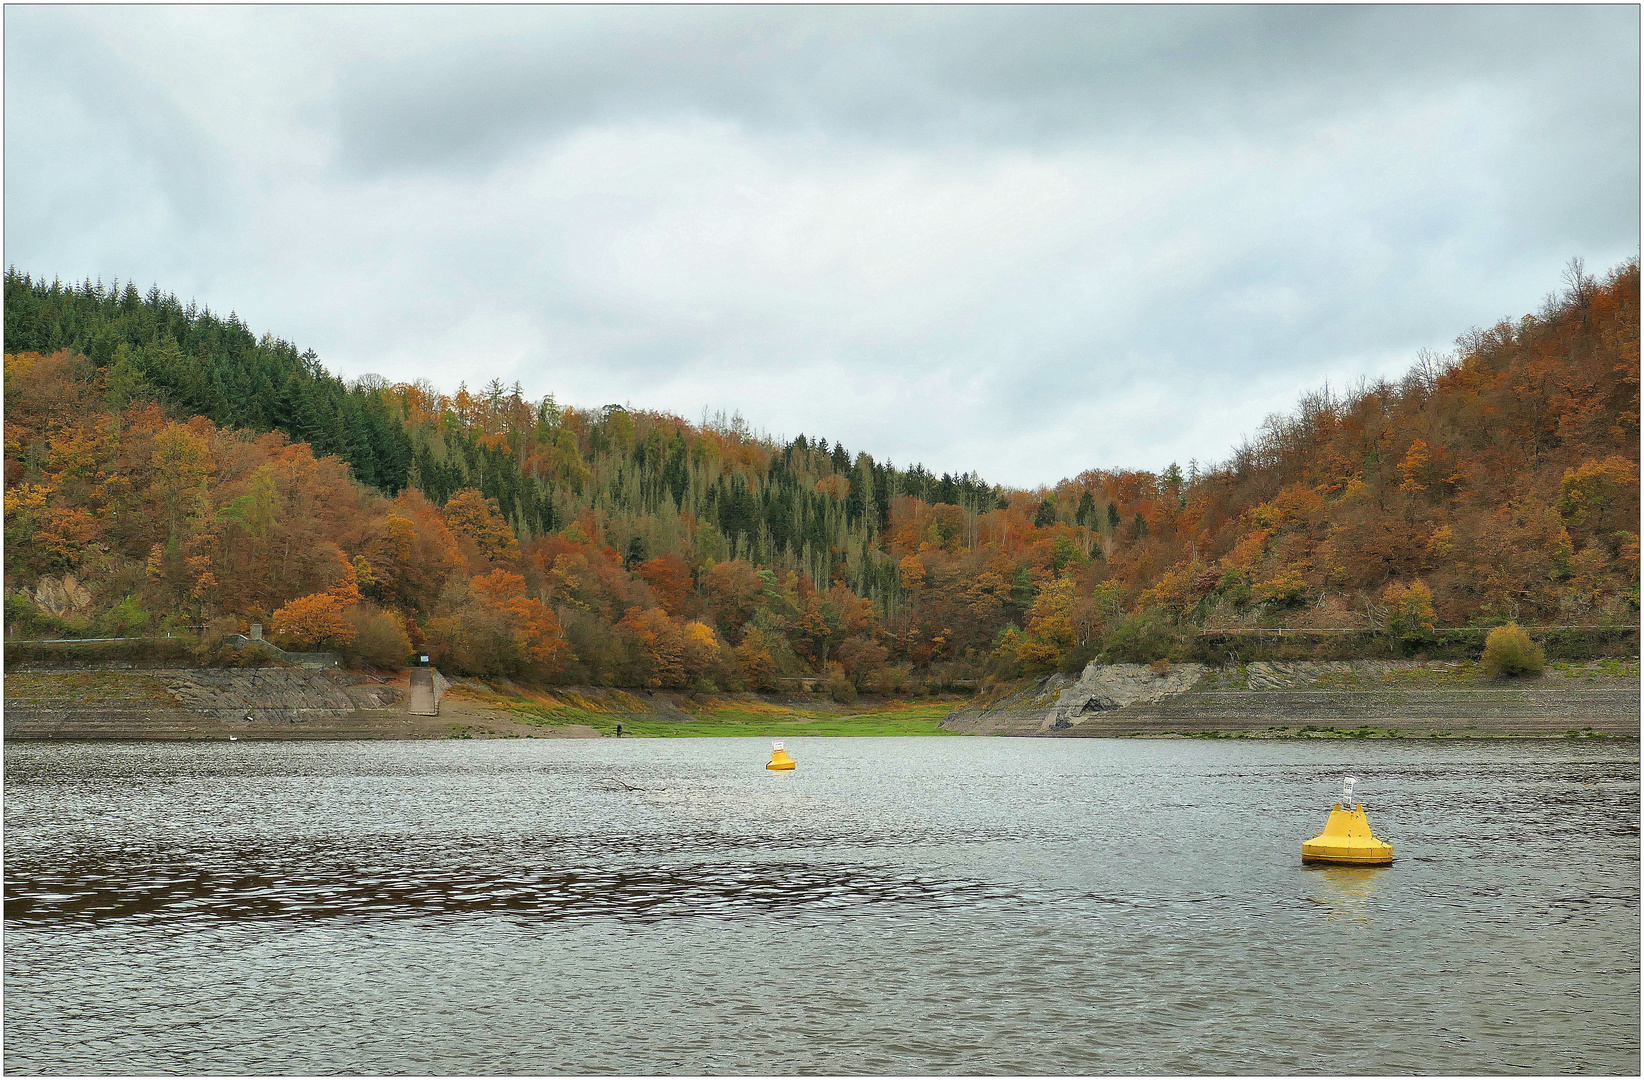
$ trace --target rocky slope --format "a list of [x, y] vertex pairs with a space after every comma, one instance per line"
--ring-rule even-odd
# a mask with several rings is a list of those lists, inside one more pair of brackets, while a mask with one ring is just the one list
[[[438, 697], [438, 715], [417, 715], [410, 710], [411, 687], [406, 673], [388, 681], [344, 671], [295, 668], [152, 668], [28, 664], [9, 667], [4, 684], [4, 734], [7, 739], [97, 740], [258, 740], [478, 738], [598, 738], [596, 729], [582, 724], [537, 724], [521, 718], [483, 685], [468, 679], [449, 684], [435, 672], [432, 681], [452, 687]], [[583, 688], [619, 720], [627, 715], [691, 721], [666, 694]], [[631, 714], [608, 708], [619, 697], [633, 709]]]
[[264, 738], [346, 738], [383, 737], [411, 721], [404, 709], [405, 687], [345, 672], [284, 668], [220, 669], [127, 669], [24, 668], [7, 672], [4, 688], [4, 734], [6, 738], [111, 739]]
[[1561, 735], [1573, 730], [1637, 738], [1640, 724], [1639, 661], [1602, 660], [1580, 665], [1554, 665], [1539, 679], [1491, 680], [1470, 663], [1374, 661], [1259, 663], [1220, 669], [1181, 663], [1160, 674], [1143, 665], [1090, 665], [1075, 679], [1058, 673], [1030, 683], [1003, 687], [955, 710], [941, 726], [968, 734], [1097, 737], [1238, 732], [1272, 735], [1315, 734], [1317, 730], [1434, 735]]

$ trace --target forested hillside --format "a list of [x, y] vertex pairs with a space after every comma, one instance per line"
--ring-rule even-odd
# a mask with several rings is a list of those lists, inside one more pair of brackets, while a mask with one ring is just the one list
[[300, 355], [293, 345], [265, 334], [260, 340], [232, 313], [225, 319], [152, 288], [141, 295], [133, 283], [109, 288], [90, 283], [77, 287], [32, 280], [14, 269], [7, 270], [4, 292], [5, 352], [76, 353], [104, 371], [113, 406], [140, 394], [162, 401], [180, 415], [202, 415], [223, 427], [286, 431], [294, 441], [308, 442], [317, 455], [337, 455], [350, 463], [356, 477], [391, 494], [405, 486], [411, 450], [402, 430], [389, 419], [384, 402], [366, 387], [349, 388], [325, 371], [311, 350]]
[[1177, 651], [1198, 628], [1266, 625], [1378, 628], [1411, 645], [1434, 627], [1521, 621], [1635, 622], [1638, 607], [1639, 269], [1631, 263], [1598, 282], [1576, 273], [1566, 294], [1536, 315], [1463, 336], [1453, 357], [1421, 357], [1404, 380], [1309, 396], [1217, 466], [1159, 473], [1090, 471], [1035, 493], [905, 469], [803, 435], [784, 445], [753, 435], [739, 418], [702, 424], [616, 406], [584, 411], [493, 383], [480, 391], [333, 379], [313, 355], [152, 290], [51, 285], [7, 273], [5, 335], [6, 620], [8, 637], [119, 636], [190, 624], [232, 629], [257, 620], [292, 647], [333, 647], [387, 665], [424, 646], [450, 669], [558, 682], [763, 689], [788, 676], [823, 675], [834, 693], [891, 692], [1076, 666], [1099, 654], [1144, 659]]

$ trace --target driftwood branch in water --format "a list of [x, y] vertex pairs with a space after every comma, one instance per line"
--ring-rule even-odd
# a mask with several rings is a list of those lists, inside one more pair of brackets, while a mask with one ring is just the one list
[[610, 782], [619, 785], [628, 791], [647, 791], [652, 790], [647, 788], [633, 786], [615, 777], [601, 777], [600, 780]]

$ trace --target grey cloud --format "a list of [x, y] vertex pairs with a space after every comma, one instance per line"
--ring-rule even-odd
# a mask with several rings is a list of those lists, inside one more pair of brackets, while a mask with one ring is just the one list
[[334, 370], [456, 383], [498, 376], [582, 406], [622, 400], [687, 415], [737, 407], [759, 428], [824, 436], [883, 457], [1031, 485], [1092, 467], [1216, 459], [1303, 388], [1398, 370], [1420, 346], [1442, 348], [1465, 328], [1534, 309], [1572, 253], [1601, 268], [1636, 252], [1638, 232], [1638, 10], [1634, 8], [1255, 7], [1119, 8], [7, 8], [6, 259], [33, 273], [151, 279], [318, 351]]
[[60, 242], [64, 221], [76, 219], [88, 232], [135, 233], [158, 242], [162, 236], [206, 233], [227, 215], [232, 188], [230, 163], [213, 138], [183, 117], [171, 99], [112, 48], [46, 9], [9, 6], [6, 10], [6, 84], [7, 244], [28, 250]]
[[[1637, 68], [1638, 10], [1624, 7], [1011, 7], [660, 8], [424, 10], [432, 40], [423, 49], [346, 64], [336, 117], [344, 166], [369, 174], [396, 169], [482, 170], [533, 140], [551, 139], [592, 124], [709, 116], [762, 132], [816, 132], [874, 140], [1034, 145], [1098, 136], [1146, 140], [1233, 131], [1263, 138], [1398, 92], [1461, 82], [1537, 81], [1566, 99]], [[1637, 118], [1636, 104], [1593, 96], [1584, 115], [1563, 118], [1578, 127]], [[461, 26], [463, 37], [453, 43], [435, 30]], [[404, 18], [392, 9], [377, 9], [369, 19]]]

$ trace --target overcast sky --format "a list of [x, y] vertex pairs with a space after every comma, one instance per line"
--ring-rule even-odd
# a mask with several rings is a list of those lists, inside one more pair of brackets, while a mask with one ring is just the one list
[[1419, 348], [1447, 349], [1462, 331], [1536, 309], [1572, 255], [1601, 272], [1639, 251], [1640, 14], [1637, 6], [1397, 7], [393, 8], [23, 7], [5, 7], [5, 262], [37, 276], [151, 282], [316, 351], [333, 372], [476, 386], [495, 376], [579, 407], [618, 402], [699, 418], [704, 407], [741, 411], [756, 429], [844, 441], [850, 450], [1030, 488], [1091, 468], [1215, 461], [1305, 389], [1402, 371]]

